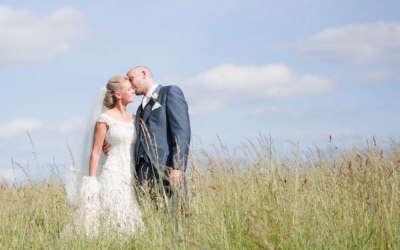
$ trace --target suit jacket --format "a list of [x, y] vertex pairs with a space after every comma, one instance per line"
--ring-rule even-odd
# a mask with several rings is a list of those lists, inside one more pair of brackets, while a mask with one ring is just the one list
[[164, 171], [169, 167], [176, 169], [186, 170], [187, 158], [189, 153], [190, 137], [191, 131], [187, 104], [183, 93], [179, 87], [175, 86], [163, 86], [159, 85], [154, 92], [159, 95], [155, 101], [152, 97], [144, 109], [139, 105], [136, 116], [136, 126], [138, 137], [136, 148], [136, 162], [138, 162], [138, 151], [142, 152], [153, 165]]

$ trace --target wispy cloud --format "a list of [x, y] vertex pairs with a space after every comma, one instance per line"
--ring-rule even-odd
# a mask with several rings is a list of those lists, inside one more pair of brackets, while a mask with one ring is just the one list
[[84, 119], [79, 117], [72, 117], [72, 118], [62, 121], [58, 123], [49, 123], [45, 121], [42, 121], [38, 119], [32, 119], [20, 118], [9, 121], [4, 123], [5, 124], [0, 124], [0, 138], [9, 138], [32, 132], [33, 131], [44, 131], [47, 133], [60, 133], [64, 134], [77, 132], [81, 128], [84, 123]]
[[0, 169], [0, 183], [3, 182], [8, 183], [12, 182], [17, 179], [18, 175], [16, 172], [11, 169], [7, 168], [8, 169]]
[[309, 59], [324, 60], [330, 60], [345, 61], [357, 63], [369, 63], [379, 61], [400, 61], [400, 23], [376, 22], [374, 23], [355, 24], [340, 27], [328, 28], [315, 35], [302, 39], [287, 46], [297, 50], [305, 57]]
[[190, 90], [189, 95], [192, 102], [192, 107], [196, 110], [205, 112], [223, 108], [227, 104], [239, 101], [259, 101], [268, 98], [294, 98], [316, 96], [326, 94], [335, 90], [335, 83], [328, 79], [317, 75], [296, 73], [286, 66], [281, 64], [273, 64], [262, 66], [239, 66], [228, 64], [224, 64], [209, 70], [189, 79], [183, 81], [186, 87]]
[[74, 132], [80, 129], [84, 124], [85, 123], [83, 118], [79, 117], [73, 117], [71, 118], [66, 120], [59, 124], [55, 124], [55, 128], [62, 133], [67, 133]]
[[372, 69], [367, 72], [357, 73], [355, 73], [355, 79], [359, 79], [363, 82], [368, 83], [378, 83], [396, 81], [397, 83], [400, 78], [400, 67], [399, 69], [395, 68], [397, 69]]
[[200, 100], [195, 103], [195, 105], [191, 106], [190, 109], [190, 114], [201, 114], [215, 111], [223, 109], [224, 105], [223, 101], [221, 100], [213, 100], [203, 99], [205, 100]]
[[0, 138], [4, 138], [11, 137], [34, 130], [37, 130], [43, 128], [44, 126], [42, 122], [36, 119], [14, 119], [16, 120], [9, 121], [2, 125], [0, 125]]
[[3, 6], [0, 6], [0, 66], [21, 65], [27, 65], [46, 62], [50, 61], [60, 54], [71, 51], [73, 44], [78, 41], [87, 38], [90, 32], [87, 26], [84, 14], [77, 10], [69, 7], [56, 10], [48, 15], [41, 15], [25, 9], [15, 9]]

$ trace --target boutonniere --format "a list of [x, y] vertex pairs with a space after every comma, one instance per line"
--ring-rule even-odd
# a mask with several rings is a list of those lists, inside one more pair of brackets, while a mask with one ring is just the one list
[[158, 98], [158, 93], [154, 92], [156, 93], [153, 93], [151, 97], [153, 102], [156, 103]]

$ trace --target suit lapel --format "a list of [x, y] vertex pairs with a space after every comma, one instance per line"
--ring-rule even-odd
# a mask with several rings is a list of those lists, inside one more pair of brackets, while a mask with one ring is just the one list
[[140, 124], [142, 112], [143, 110], [141, 105], [139, 105], [139, 106], [136, 113], [135, 124], [135, 128], [138, 135], [139, 135], [140, 129]]
[[[155, 103], [151, 97], [149, 101], [146, 105], [143, 111], [143, 121], [146, 123], [151, 113], [152, 109], [152, 108]], [[160, 90], [162, 86], [160, 85], [158, 85], [154, 92], [153, 91], [153, 95], [155, 93], [159, 94]]]

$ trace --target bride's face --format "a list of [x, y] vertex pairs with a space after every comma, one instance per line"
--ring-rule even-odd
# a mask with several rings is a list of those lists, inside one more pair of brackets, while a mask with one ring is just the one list
[[132, 102], [134, 101], [134, 97], [133, 97], [135, 92], [132, 87], [129, 81], [127, 80], [121, 84], [121, 85], [120, 91], [121, 101], [123, 104], [127, 104]]

